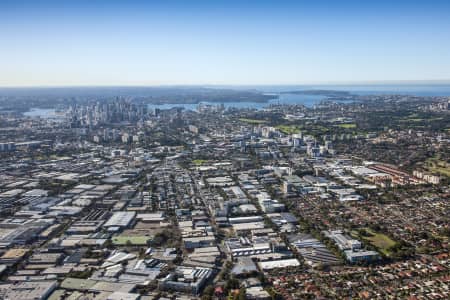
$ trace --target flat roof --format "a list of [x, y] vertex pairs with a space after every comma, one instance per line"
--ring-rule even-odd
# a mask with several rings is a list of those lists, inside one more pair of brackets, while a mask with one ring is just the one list
[[300, 264], [298, 260], [294, 258], [290, 259], [284, 259], [280, 260], [268, 261], [259, 262], [258, 265], [259, 265], [261, 269], [266, 270], [270, 269], [283, 268], [291, 266], [299, 266]]

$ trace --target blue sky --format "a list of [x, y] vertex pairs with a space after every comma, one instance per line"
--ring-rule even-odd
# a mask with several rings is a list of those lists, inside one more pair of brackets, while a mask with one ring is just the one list
[[232, 1], [170, 1], [115, 1], [84, 0], [70, 1], [10, 1], [0, 0], [0, 86], [114, 85], [237, 84], [295, 84], [405, 80], [450, 80], [450, 1], [361, 1]]

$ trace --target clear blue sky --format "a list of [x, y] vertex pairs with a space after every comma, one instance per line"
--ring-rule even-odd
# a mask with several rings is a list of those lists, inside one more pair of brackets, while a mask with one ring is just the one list
[[214, 1], [187, 0], [183, 1], [81, 0], [40, 1], [0, 0], [0, 86], [107, 85], [236, 84], [289, 84], [399, 80], [450, 80], [450, 1], [404, 1], [400, 0], [356, 1], [301, 1]]

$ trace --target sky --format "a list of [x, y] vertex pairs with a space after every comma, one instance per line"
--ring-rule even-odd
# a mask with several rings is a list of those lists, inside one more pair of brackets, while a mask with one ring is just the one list
[[83, 0], [40, 1], [0, 0], [0, 86], [103, 86], [126, 85], [256, 85], [371, 82], [425, 80], [450, 80], [450, 1], [379, 0], [375, 1], [318, 0], [304, 1], [187, 0], [183, 1]]

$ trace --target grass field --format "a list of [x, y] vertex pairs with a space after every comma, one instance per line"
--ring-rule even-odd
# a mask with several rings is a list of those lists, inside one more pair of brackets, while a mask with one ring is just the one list
[[297, 125], [280, 125], [275, 127], [283, 133], [286, 134], [293, 134], [300, 133], [301, 129], [301, 127]]
[[445, 176], [450, 177], [450, 165], [448, 164], [444, 161], [440, 160], [437, 158], [431, 158], [426, 161], [426, 167], [429, 171], [434, 173], [438, 173]]
[[197, 159], [192, 161], [195, 165], [201, 165], [205, 163], [206, 162], [208, 161], [206, 160]]
[[146, 236], [118, 236], [113, 238], [112, 239], [112, 243], [115, 245], [124, 245], [128, 244], [128, 242], [132, 245], [146, 245], [148, 240], [150, 240], [150, 237]]
[[428, 170], [434, 173], [438, 173], [445, 176], [450, 177], [450, 169], [448, 166], [447, 168], [443, 167], [428, 167]]
[[346, 129], [353, 129], [357, 127], [358, 126], [354, 123], [348, 123], [344, 124], [339, 124], [338, 127]]
[[397, 243], [384, 234], [375, 232], [368, 228], [363, 228], [372, 236], [363, 236], [362, 238], [374, 246], [385, 255], [388, 256], [390, 255], [389, 248], [395, 245]]
[[248, 123], [251, 124], [261, 124], [268, 123], [266, 122], [268, 121], [264, 120], [253, 119], [243, 118], [238, 119], [242, 122]]

